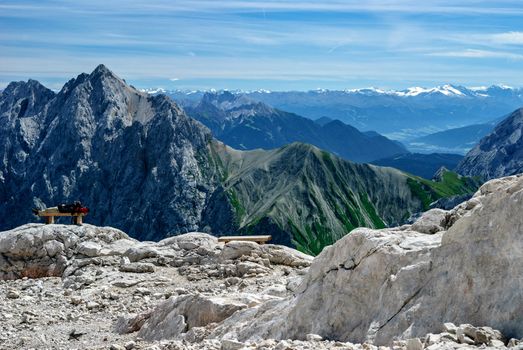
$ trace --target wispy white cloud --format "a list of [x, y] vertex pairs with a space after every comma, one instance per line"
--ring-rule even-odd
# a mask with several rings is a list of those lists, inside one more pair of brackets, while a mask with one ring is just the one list
[[456, 51], [438, 52], [428, 53], [427, 56], [445, 57], [478, 58], [502, 58], [516, 60], [523, 60], [523, 55], [515, 53], [510, 52], [494, 51], [483, 50], [473, 49], [467, 49], [465, 50]]
[[[0, 0], [0, 77], [1, 81], [31, 77], [53, 82], [51, 78], [65, 80], [82, 71], [89, 71], [99, 63], [105, 63], [128, 81], [152, 79], [179, 87], [209, 78], [227, 85], [230, 80], [273, 80], [274, 86], [258, 86], [273, 89], [286, 81], [311, 81], [307, 87], [330, 86], [327, 82], [362, 81], [363, 86], [371, 84], [381, 86], [401, 81], [400, 87], [420, 81], [427, 81], [427, 85], [434, 85], [433, 81], [443, 78], [468, 84], [489, 84], [488, 80], [477, 80], [481, 72], [488, 72], [496, 81], [503, 80], [517, 85], [522, 76], [514, 72], [523, 57], [522, 39], [523, 25], [517, 16], [523, 12], [520, 1], [446, 0], [377, 0], [360, 1], [344, 0], [259, 0], [249, 1], [181, 0], [115, 1], [95, 0], [80, 2], [68, 0], [41, 1], [35, 0]], [[169, 77], [181, 81], [169, 83]], [[471, 60], [455, 60], [456, 56]]]
[[177, 78], [170, 78], [169, 80], [173, 82], [175, 82], [181, 79]]
[[523, 45], [523, 32], [513, 31], [509, 32], [490, 35], [491, 40], [496, 43], [506, 44]]
[[241, 1], [237, 0], [224, 0], [220, 1], [210, 0], [179, 0], [175, 1], [159, 0], [144, 2], [133, 2], [125, 0], [116, 0], [109, 2], [102, 0], [93, 0], [86, 2], [79, 6], [78, 3], [65, 0], [58, 0], [51, 3], [47, 2], [32, 4], [21, 4], [16, 1], [7, 1], [0, 5], [0, 10], [7, 14], [16, 15], [21, 17], [32, 16], [35, 11], [54, 13], [58, 12], [80, 14], [110, 14], [116, 10], [123, 13], [140, 13], [145, 14], [156, 13], [203, 12], [201, 13], [240, 11], [258, 11], [267, 15], [272, 11], [298, 11], [307, 12], [324, 11], [337, 12], [341, 11], [350, 12], [356, 11], [382, 13], [418, 13], [465, 14], [517, 15], [523, 13], [523, 8], [518, 0], [493, 2], [486, 0], [464, 0], [459, 2], [447, 0], [426, 0], [422, 2], [418, 0], [375, 0], [359, 1], [331, 0], [327, 1], [307, 0], [296, 1], [292, 0]]

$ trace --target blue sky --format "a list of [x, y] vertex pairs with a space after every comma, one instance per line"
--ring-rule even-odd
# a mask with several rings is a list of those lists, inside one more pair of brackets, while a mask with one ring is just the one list
[[472, 86], [500, 83], [515, 86], [523, 86], [523, 1], [376, 0], [370, 1], [237, 1], [159, 0], [137, 1], [128, 0], [50, 1], [0, 0], [0, 89], [13, 80], [36, 79], [57, 90], [69, 79], [82, 72], [91, 72], [99, 62], [104, 64], [138, 88], [159, 87], [170, 89], [241, 89], [306, 90], [319, 88], [340, 89], [374, 86], [387, 89], [401, 89], [411, 86], [431, 86], [450, 83]]

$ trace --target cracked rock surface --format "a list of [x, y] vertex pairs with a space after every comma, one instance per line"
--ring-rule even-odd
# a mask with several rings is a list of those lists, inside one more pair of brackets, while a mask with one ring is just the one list
[[380, 230], [362, 228], [354, 230], [332, 246], [326, 248], [314, 261], [295, 296], [279, 301], [253, 312], [249, 310], [242, 311], [225, 321], [215, 332], [214, 336], [230, 336], [244, 341], [258, 338], [262, 335], [278, 339], [304, 339], [307, 333], [318, 334], [326, 338], [355, 342], [371, 342], [378, 345], [388, 345], [397, 339], [406, 339], [439, 332], [444, 321], [494, 327], [509, 337], [523, 338], [523, 280], [520, 275], [523, 270], [523, 176], [512, 176], [491, 181], [482, 186], [473, 198], [449, 211], [433, 210], [428, 212], [412, 225]]
[[[187, 338], [202, 345], [189, 345], [195, 349], [202, 348], [207, 341], [212, 349], [221, 347], [221, 342], [214, 343], [203, 339], [214, 326], [240, 309], [251, 308], [266, 301], [279, 299], [291, 294], [286, 282], [301, 280], [313, 258], [284, 246], [249, 244], [240, 242], [218, 243], [217, 238], [203, 233], [191, 233], [166, 239], [159, 242], [138, 242], [121, 231], [110, 227], [28, 224], [9, 231], [0, 232], [0, 349], [71, 349], [75, 348], [92, 349], [124, 348], [133, 342], [132, 348], [148, 348], [161, 341], [171, 342]], [[161, 348], [179, 348], [176, 344]]]

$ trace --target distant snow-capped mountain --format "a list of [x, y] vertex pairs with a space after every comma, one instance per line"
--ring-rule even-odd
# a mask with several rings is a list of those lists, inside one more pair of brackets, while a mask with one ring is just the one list
[[[406, 143], [429, 134], [455, 128], [488, 123], [523, 106], [523, 88], [513, 88], [502, 84], [485, 87], [467, 87], [460, 85], [447, 84], [435, 87], [413, 87], [403, 90], [388, 90], [374, 87], [358, 89], [335, 90], [321, 89], [306, 91], [274, 91], [262, 90], [250, 91], [232, 90], [228, 92], [234, 95], [244, 95], [254, 100], [262, 102], [277, 109], [294, 113], [313, 120], [325, 117], [340, 120], [362, 131], [374, 130], [392, 139], [399, 140]], [[206, 91], [189, 91], [176, 90], [163, 92], [184, 106], [195, 106], [202, 98]], [[435, 149], [429, 152], [445, 152], [446, 149]]]
[[405, 97], [411, 97], [423, 95], [436, 94], [457, 97], [475, 96], [479, 97], [494, 96], [498, 95], [500, 92], [509, 93], [523, 94], [523, 88], [516, 88], [501, 84], [496, 84], [489, 86], [479, 86], [467, 87], [459, 85], [446, 84], [439, 86], [426, 88], [418, 86], [411, 87], [402, 90], [384, 89], [377, 87], [353, 88], [341, 90], [319, 89], [304, 91], [274, 91], [265, 89], [249, 90], [244, 90], [240, 89], [232, 90], [225, 89], [221, 90], [214, 89], [204, 90], [186, 90], [182, 89], [168, 90], [161, 88], [151, 88], [141, 89], [141, 91], [153, 94], [160, 93], [172, 94], [177, 96], [202, 95], [207, 92], [215, 93], [218, 92], [229, 92], [233, 94], [267, 94], [296, 93], [301, 92], [315, 94], [325, 94], [342, 92], [348, 94], [377, 95], [387, 95]]

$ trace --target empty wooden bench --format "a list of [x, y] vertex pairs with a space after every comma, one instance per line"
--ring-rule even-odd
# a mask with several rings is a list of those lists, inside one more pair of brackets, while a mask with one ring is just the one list
[[76, 214], [68, 213], [61, 213], [57, 212], [49, 213], [42, 212], [37, 214], [37, 215], [41, 217], [45, 217], [46, 221], [46, 224], [54, 224], [54, 218], [57, 217], [72, 217], [73, 219], [73, 224], [80, 225], [82, 225], [83, 221], [83, 216], [87, 215], [88, 214], [80, 213], [74, 213]]
[[272, 236], [270, 235], [259, 235], [257, 236], [226, 236], [218, 237], [218, 242], [222, 242], [227, 243], [231, 241], [247, 241], [256, 242], [259, 244], [263, 244], [268, 241], [271, 240]]

